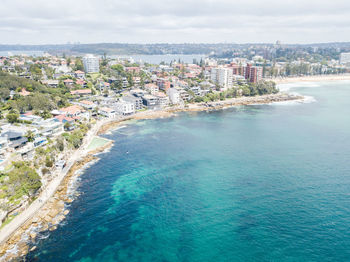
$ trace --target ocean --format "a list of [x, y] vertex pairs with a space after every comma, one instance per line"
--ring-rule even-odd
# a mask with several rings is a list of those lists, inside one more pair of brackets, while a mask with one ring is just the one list
[[309, 96], [308, 103], [291, 102], [263, 105], [242, 106], [224, 110], [208, 112], [180, 113], [177, 117], [130, 122], [123, 128], [114, 131], [104, 137], [116, 141], [110, 151], [100, 155], [101, 160], [89, 167], [80, 178], [78, 190], [81, 194], [69, 207], [70, 213], [56, 231], [43, 233], [36, 250], [28, 254], [27, 261], [129, 261], [189, 261], [348, 261], [350, 257], [350, 102], [350, 81], [286, 84], [280, 88]]

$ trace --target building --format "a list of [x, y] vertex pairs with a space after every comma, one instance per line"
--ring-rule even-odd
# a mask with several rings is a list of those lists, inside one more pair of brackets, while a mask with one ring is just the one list
[[84, 100], [77, 102], [76, 104], [90, 110], [95, 108], [96, 106], [92, 101]]
[[36, 137], [33, 142], [35, 148], [36, 147], [42, 146], [48, 143], [48, 139], [47, 141], [46, 137], [40, 136], [38, 137]]
[[262, 80], [262, 77], [263, 71], [262, 67], [254, 66], [250, 65], [252, 64], [247, 64], [247, 66], [245, 68], [245, 79], [252, 83], [256, 83]]
[[82, 87], [83, 88], [85, 88], [87, 84], [83, 79], [77, 79], [76, 81], [76, 85], [78, 85]]
[[19, 91], [19, 95], [23, 96], [27, 96], [31, 94], [31, 93], [24, 88], [23, 87], [20, 93]]
[[99, 88], [101, 92], [102, 92], [109, 89], [110, 87], [110, 83], [102, 81], [100, 82], [99, 83]]
[[98, 73], [99, 71], [99, 58], [94, 56], [95, 55], [89, 54], [85, 56], [84, 55], [83, 60], [84, 68], [86, 73]]
[[139, 110], [143, 108], [143, 102], [141, 98], [140, 97], [132, 96], [128, 95], [130, 96], [126, 96], [122, 97], [122, 101], [126, 102], [133, 103], [135, 107], [135, 110]]
[[133, 89], [129, 91], [131, 92], [130, 93], [134, 96], [136, 97], [140, 97], [144, 96], [145, 92], [144, 90], [140, 89]]
[[151, 94], [153, 95], [157, 92], [159, 91], [159, 87], [157, 85], [150, 83], [151, 84], [146, 84], [145, 86], [145, 90]]
[[83, 72], [84, 71], [78, 70], [74, 72], [75, 77], [77, 78], [81, 78], [81, 79], [85, 78], [85, 73]]
[[16, 149], [17, 149], [24, 146], [27, 142], [29, 140], [25, 136], [24, 132], [14, 131], [15, 130], [10, 130], [2, 134], [2, 137], [6, 138], [8, 142], [9, 147]]
[[43, 80], [42, 83], [48, 85], [48, 86], [53, 88], [57, 88], [59, 84], [59, 80]]
[[148, 107], [154, 107], [158, 105], [158, 98], [152, 95], [149, 95], [147, 94], [142, 97], [143, 101], [143, 104], [147, 106]]
[[123, 101], [118, 101], [120, 102], [116, 103], [116, 109], [117, 113], [118, 113], [122, 115], [130, 115], [135, 113], [135, 107], [134, 103]]
[[156, 94], [155, 92], [155, 95], [158, 99], [158, 105], [161, 107], [166, 107], [169, 103], [169, 98], [166, 94], [161, 92], [157, 92]]
[[90, 115], [88, 111], [84, 110], [84, 108], [78, 105], [73, 105], [65, 108], [61, 108], [61, 110], [65, 116], [70, 117], [74, 119], [83, 119], [88, 120], [90, 119]]
[[74, 83], [75, 82], [71, 79], [66, 79], [63, 81], [65, 86], [69, 88], [72, 87], [73, 87]]
[[125, 67], [125, 71], [131, 73], [135, 74], [139, 74], [140, 72], [140, 67]]
[[42, 135], [48, 137], [56, 136], [61, 134], [65, 131], [64, 130], [62, 123], [59, 120], [55, 118], [50, 118], [52, 119], [47, 119], [42, 121], [39, 126], [40, 126]]
[[105, 107], [101, 107], [103, 108], [100, 108], [98, 112], [102, 115], [109, 118], [114, 118], [116, 115], [116, 110], [115, 110], [111, 108]]
[[73, 95], [82, 96], [87, 95], [91, 95], [92, 93], [91, 89], [80, 89], [78, 90], [72, 90], [70, 93]]
[[166, 91], [171, 87], [171, 82], [167, 80], [163, 79], [157, 79], [157, 85], [159, 88], [160, 89]]
[[73, 118], [67, 116], [62, 114], [62, 115], [55, 116], [55, 120], [56, 118], [58, 122], [59, 120], [59, 122], [64, 124], [68, 122], [69, 124], [73, 125], [75, 121]]
[[181, 102], [180, 93], [177, 89], [173, 88], [169, 88], [167, 91], [167, 96], [168, 94], [171, 103], [174, 104], [179, 104]]
[[232, 79], [233, 74], [233, 70], [230, 68], [218, 67], [216, 68], [212, 68], [211, 71], [211, 81], [212, 81], [220, 86], [224, 88], [231, 88], [233, 84]]
[[250, 70], [250, 76], [249, 81], [253, 83], [256, 83], [262, 80], [263, 70], [263, 68], [261, 67], [252, 67]]
[[340, 64], [347, 65], [345, 64], [350, 64], [350, 53], [341, 53], [340, 56]]

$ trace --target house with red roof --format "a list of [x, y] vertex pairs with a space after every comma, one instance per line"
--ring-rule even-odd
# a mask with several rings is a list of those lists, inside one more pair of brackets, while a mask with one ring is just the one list
[[74, 72], [75, 77], [78, 78], [85, 78], [85, 72], [81, 71], [82, 70], [78, 70]]
[[78, 105], [73, 105], [68, 107], [62, 108], [59, 110], [63, 112], [63, 116], [64, 115], [73, 119], [78, 120], [82, 118], [87, 119], [91, 118], [90, 117], [90, 115], [88, 111], [87, 111], [82, 107]]
[[137, 74], [140, 73], [140, 67], [126, 67], [125, 70], [126, 72], [137, 73]]
[[72, 90], [70, 93], [73, 95], [82, 96], [87, 95], [91, 95], [92, 93], [91, 89], [80, 89], [78, 90]]
[[110, 87], [110, 83], [101, 81], [99, 84], [100, 91], [104, 91], [105, 89], [109, 89]]
[[87, 109], [92, 109], [96, 107], [96, 105], [91, 101], [85, 100], [83, 100], [76, 103], [76, 104], [81, 106]]
[[82, 79], [77, 79], [76, 82], [76, 84], [81, 86], [82, 87], [86, 87], [86, 82]]
[[148, 84], [145, 85], [145, 90], [149, 92], [149, 93], [153, 95], [157, 92], [159, 91], [159, 87], [156, 85], [152, 83]]
[[23, 96], [27, 96], [30, 95], [30, 92], [28, 91], [24, 88], [23, 87], [20, 93], [19, 91], [19, 95]]
[[59, 110], [62, 111], [66, 116], [73, 117], [78, 116], [84, 111], [86, 111], [83, 108], [77, 105], [73, 105], [68, 107], [62, 108]]
[[63, 81], [66, 87], [72, 87], [74, 83], [75, 82], [71, 79], [66, 79]]

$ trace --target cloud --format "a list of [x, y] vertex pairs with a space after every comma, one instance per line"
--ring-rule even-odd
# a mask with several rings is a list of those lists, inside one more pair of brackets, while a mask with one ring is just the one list
[[31, 43], [35, 44], [48, 43], [62, 43], [79, 41], [83, 43], [104, 42], [130, 42], [141, 43], [164, 42], [205, 42], [209, 43], [218, 42], [273, 42], [278, 39], [287, 42], [295, 43], [341, 41], [348, 41], [347, 36], [350, 32], [350, 1], [338, 0], [295, 0], [291, 1], [269, 0], [247, 0], [243, 1], [221, 0], [122, 0], [33, 0], [29, 1], [21, 0], [3, 0], [0, 9], [0, 43]]

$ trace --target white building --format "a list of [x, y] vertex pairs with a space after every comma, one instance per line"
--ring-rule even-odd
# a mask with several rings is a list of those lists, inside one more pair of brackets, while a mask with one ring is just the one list
[[350, 53], [341, 53], [340, 56], [340, 64], [350, 64]]
[[231, 88], [233, 84], [233, 70], [229, 68], [219, 67], [215, 68], [212, 68], [211, 71], [211, 81], [223, 87], [224, 88]]
[[154, 95], [158, 98], [158, 105], [161, 107], [166, 107], [169, 103], [169, 98], [165, 93], [159, 92]]
[[85, 56], [84, 55], [83, 60], [84, 68], [86, 73], [98, 73], [99, 71], [99, 58], [94, 56], [95, 55], [89, 54]]
[[114, 118], [116, 115], [116, 110], [115, 110], [111, 108], [105, 107], [103, 107], [99, 109], [98, 113], [106, 117], [110, 118]]
[[145, 86], [145, 90], [150, 93], [150, 94], [155, 95], [155, 93], [159, 92], [159, 87], [157, 85], [150, 83], [151, 84], [146, 84]]
[[60, 122], [55, 119], [55, 118], [52, 118], [44, 120], [43, 121], [39, 123], [40, 131], [40, 133], [44, 136], [49, 137], [61, 135], [64, 131], [64, 125]]
[[135, 113], [135, 104], [131, 102], [121, 101], [117, 103], [116, 104], [116, 112], [123, 115], [130, 115]]
[[139, 110], [143, 108], [143, 102], [141, 98], [140, 97], [130, 96], [125, 96], [120, 99], [124, 102], [126, 102], [133, 103], [135, 107], [135, 110]]
[[180, 93], [177, 89], [173, 88], [169, 88], [167, 91], [167, 96], [168, 94], [171, 103], [174, 104], [179, 104], [181, 102]]

